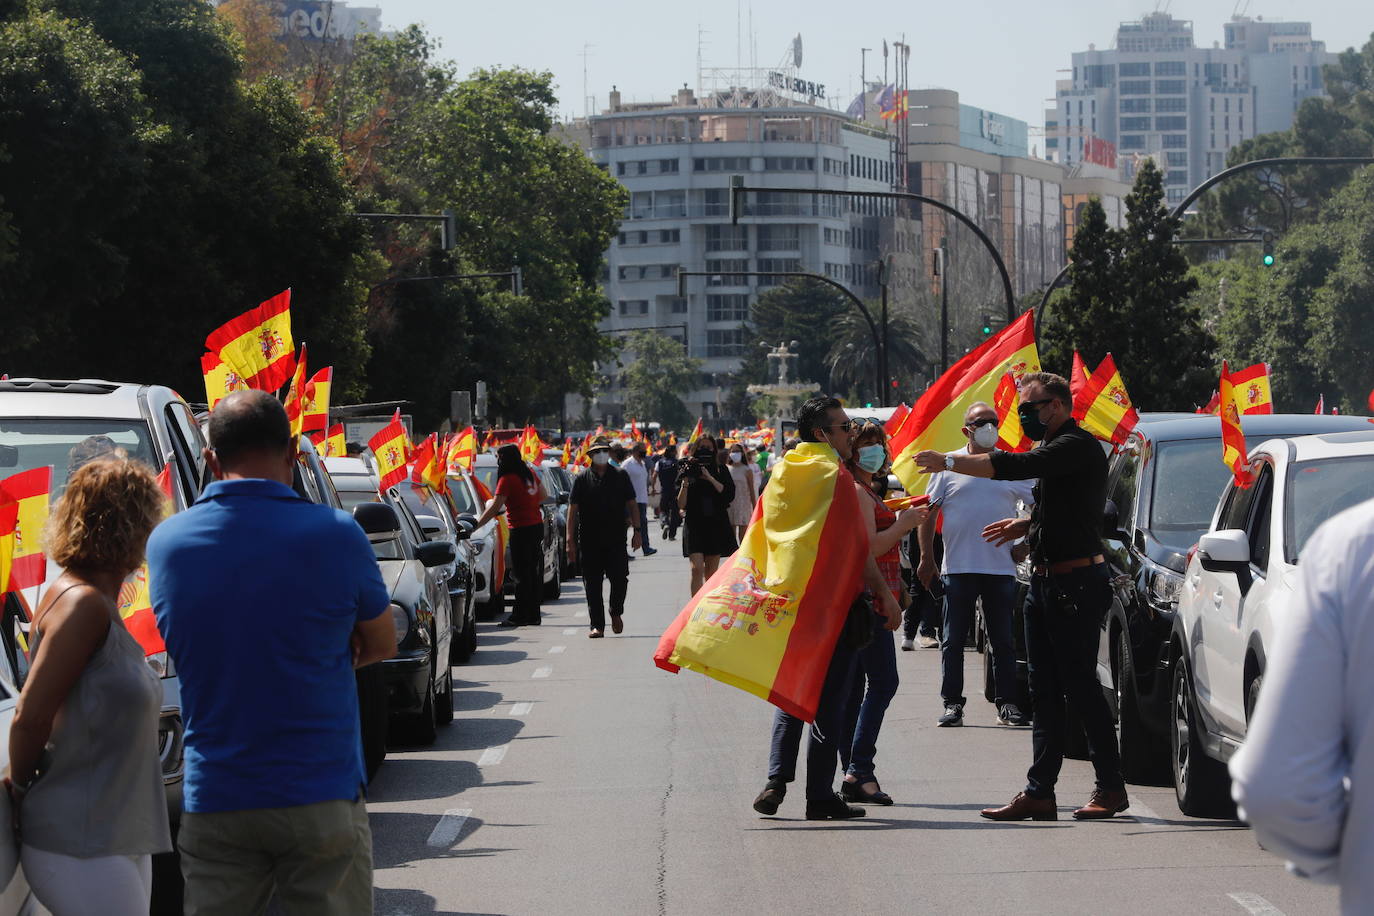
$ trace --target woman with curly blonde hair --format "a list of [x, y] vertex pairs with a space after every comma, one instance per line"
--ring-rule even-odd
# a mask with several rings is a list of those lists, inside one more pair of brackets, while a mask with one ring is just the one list
[[55, 914], [147, 914], [151, 901], [151, 854], [172, 850], [156, 739], [162, 692], [159, 680], [146, 663], [144, 651], [124, 627], [117, 611], [117, 596], [126, 577], [141, 565], [148, 536], [165, 514], [165, 498], [152, 473], [141, 463], [116, 458], [93, 460], [74, 471], [47, 524], [46, 553], [65, 572], [48, 587], [34, 615], [31, 636], [32, 663], [10, 731], [10, 774], [5, 780], [21, 835], [23, 868], [37, 898]]

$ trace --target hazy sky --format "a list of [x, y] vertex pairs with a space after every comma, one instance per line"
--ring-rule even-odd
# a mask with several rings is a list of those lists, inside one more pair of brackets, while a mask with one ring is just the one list
[[[381, 6], [384, 29], [421, 21], [442, 42], [441, 55], [457, 63], [461, 71], [498, 65], [550, 70], [555, 74], [563, 115], [583, 115], [583, 49], [587, 44], [587, 91], [602, 108], [614, 83], [627, 101], [664, 99], [684, 83], [697, 88], [698, 27], [704, 30], [702, 56], [705, 67], [734, 67], [738, 49], [746, 67], [750, 62], [750, 14], [757, 66], [770, 68], [784, 59], [794, 35], [802, 34], [804, 52], [801, 76], [828, 85], [830, 97], [846, 108], [860, 84], [860, 47], [876, 49], [867, 55], [869, 79], [882, 72], [881, 42], [905, 39], [911, 46], [911, 88], [940, 87], [958, 90], [961, 101], [1042, 125], [1045, 104], [1074, 51], [1110, 47], [1118, 21], [1135, 19], [1156, 7], [1154, 0], [1038, 0], [959, 0], [936, 3], [864, 3], [809, 0], [696, 0], [692, 3], [645, 0], [352, 0], [351, 6]], [[1334, 52], [1365, 43], [1374, 31], [1374, 4], [1368, 0], [1252, 0], [1248, 15], [1312, 22], [1314, 36]], [[1222, 39], [1222, 25], [1246, 0], [1158, 0], [1175, 17], [1192, 19], [1199, 47]]]

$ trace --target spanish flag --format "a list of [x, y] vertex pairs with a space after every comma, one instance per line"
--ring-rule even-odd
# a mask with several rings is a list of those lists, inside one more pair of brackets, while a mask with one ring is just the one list
[[[703, 421], [699, 418], [687, 442], [687, 449], [690, 451], [695, 445], [695, 443], [704, 435]], [[597, 433], [600, 434], [600, 426]]]
[[1230, 382], [1232, 386], [1232, 397], [1238, 413], [1242, 415], [1263, 414], [1273, 414], [1273, 406], [1268, 364], [1258, 363], [1230, 375]]
[[373, 453], [380, 482], [380, 489], [384, 491], [400, 483], [405, 480], [407, 464], [406, 455], [408, 438], [404, 427], [398, 419], [393, 418], [391, 422], [373, 435], [369, 441], [369, 446]]
[[446, 487], [446, 478], [444, 466], [444, 456], [439, 446], [436, 434], [431, 434], [415, 450], [412, 467], [411, 484], [417, 487], [430, 486], [435, 492], [442, 493]]
[[519, 443], [521, 456], [526, 462], [537, 465], [542, 462], [542, 454], [543, 444], [537, 431], [532, 425], [527, 425], [524, 429]]
[[42, 584], [46, 578], [47, 560], [42, 548], [42, 533], [48, 517], [51, 467], [40, 467], [18, 473], [0, 481], [0, 504], [13, 503], [15, 516], [12, 528], [6, 537], [9, 542], [8, 574], [0, 584], [0, 590], [22, 590]]
[[476, 435], [473, 426], [468, 426], [452, 437], [447, 449], [446, 464], [448, 468], [455, 468], [472, 469], [476, 453]]
[[1129, 433], [1139, 421], [1139, 416], [1132, 403], [1112, 356], [1109, 352], [1084, 386], [1074, 398], [1073, 417], [1082, 427], [1098, 438], [1118, 445], [1124, 444]]
[[290, 425], [290, 430], [293, 441], [297, 440], [303, 431], [306, 397], [305, 393], [307, 365], [306, 360], [306, 346], [302, 344], [292, 380], [285, 404], [285, 409]]
[[[503, 588], [506, 569], [506, 545], [509, 538], [509, 526], [504, 511], [497, 516], [496, 536], [493, 551], [494, 568], [492, 576], [491, 595], [498, 596]], [[481, 499], [484, 510], [494, 497], [492, 492], [479, 477], [472, 475], [471, 480]]]
[[242, 377], [215, 353], [207, 352], [201, 358], [208, 407], [212, 410], [219, 401], [233, 391], [245, 390], [249, 387]]
[[248, 387], [269, 391], [277, 391], [291, 378], [294, 368], [294, 344], [292, 338], [289, 306], [291, 293], [288, 289], [228, 322], [211, 333], [205, 341], [206, 349], [217, 356], [246, 380]]
[[[150, 596], [148, 567], [145, 562], [127, 578], [120, 588], [116, 602], [119, 615], [126, 629], [138, 642], [147, 656], [166, 651], [165, 644], [157, 627]], [[171, 475], [173, 466], [169, 463], [164, 466], [157, 476], [157, 481], [167, 500], [164, 509], [164, 516], [170, 516], [173, 512]]]
[[890, 440], [902, 426], [910, 412], [908, 404], [902, 403], [895, 409], [893, 414], [884, 425], [884, 429], [887, 436]]
[[841, 465], [834, 450], [826, 444], [804, 442], [782, 457], [758, 503], [739, 550], [693, 597], [663, 635], [653, 659], [657, 666], [673, 673], [685, 667], [750, 693], [804, 720], [814, 721], [821, 687], [842, 625], [859, 590], [867, 550], [865, 538], [856, 535], [864, 523], [853, 478]]
[[310, 434], [310, 439], [315, 445], [321, 457], [341, 457], [346, 456], [346, 448], [344, 426], [340, 423], [331, 427], [326, 431], [321, 431]]
[[994, 394], [993, 405], [998, 417], [998, 438], [997, 447], [1005, 451], [1018, 452], [1029, 451], [1034, 444], [1024, 432], [1019, 417], [1019, 390], [1014, 376], [1010, 373], [1005, 373]]
[[1243, 488], [1248, 487], [1253, 483], [1253, 477], [1246, 464], [1248, 453], [1240, 419], [1240, 412], [1237, 405], [1232, 378], [1229, 374], [1227, 363], [1223, 361], [1220, 379], [1219, 390], [1221, 407], [1220, 416], [1222, 431], [1223, 453], [1222, 460], [1232, 471], [1237, 485]]
[[304, 390], [305, 396], [303, 426], [304, 432], [325, 430], [328, 425], [328, 414], [332, 385], [333, 367], [327, 367], [314, 374], [306, 384]]
[[1072, 357], [1072, 367], [1068, 379], [1072, 398], [1075, 404], [1086, 385], [1092, 374], [1087, 368], [1079, 352], [1075, 350]]
[[571, 438], [565, 437], [561, 461], [561, 465], [565, 468], [569, 467], [572, 461], [571, 448]]
[[15, 537], [18, 515], [18, 501], [0, 488], [0, 597], [7, 591], [6, 585], [10, 579]]
[[916, 454], [925, 448], [948, 452], [962, 447], [966, 441], [961, 431], [967, 408], [976, 401], [992, 403], [1002, 378], [1009, 371], [1018, 381], [1024, 373], [1038, 371], [1040, 367], [1033, 326], [1033, 310], [1027, 312], [959, 360], [924, 393], [912, 409], [907, 421], [910, 426], [911, 437], [895, 457], [893, 470], [909, 494], [924, 493], [931, 475], [921, 473], [914, 460]]

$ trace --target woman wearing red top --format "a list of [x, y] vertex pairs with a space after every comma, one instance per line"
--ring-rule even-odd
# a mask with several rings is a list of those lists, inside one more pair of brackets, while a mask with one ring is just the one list
[[[893, 799], [882, 791], [873, 773], [877, 738], [887, 708], [898, 687], [894, 633], [879, 628], [869, 645], [859, 652], [846, 718], [847, 740], [841, 742], [841, 761], [847, 772], [840, 793], [847, 801], [881, 805], [893, 805]], [[908, 509], [899, 514], [888, 508], [875, 490], [874, 480], [885, 480], [890, 459], [887, 453], [885, 432], [880, 424], [870, 421], [859, 425], [848, 467], [855, 479], [872, 553], [885, 580], [900, 605], [906, 605], [907, 592], [901, 577], [899, 547], [902, 538], [919, 526], [928, 513], [925, 508]]]
[[516, 583], [515, 604], [511, 614], [500, 626], [540, 625], [541, 620], [540, 604], [542, 583], [541, 564], [543, 545], [543, 517], [541, 507], [545, 493], [538, 478], [522, 458], [517, 445], [504, 445], [497, 451], [498, 479], [493, 498], [474, 527], [478, 528], [504, 510], [511, 530], [511, 564]]

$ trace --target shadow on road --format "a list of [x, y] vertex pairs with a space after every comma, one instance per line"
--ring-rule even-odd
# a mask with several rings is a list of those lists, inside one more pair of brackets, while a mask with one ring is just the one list
[[1009, 829], [1049, 829], [1074, 826], [1067, 822], [996, 822], [981, 818], [963, 821], [895, 820], [883, 818], [866, 817], [844, 821], [820, 822], [798, 820], [761, 818], [768, 826], [749, 827], [744, 829], [752, 831], [765, 830], [820, 831], [827, 830], [954, 830]]
[[400, 756], [389, 758], [369, 787], [369, 802], [390, 802], [449, 797], [483, 784], [480, 768], [472, 761], [444, 761]]
[[441, 911], [436, 909], [437, 904], [433, 897], [418, 890], [404, 889], [375, 888], [374, 893], [374, 910], [380, 916], [392, 916], [392, 914], [405, 914], [405, 916], [501, 916], [501, 914], [494, 914], [447, 910]]
[[456, 713], [469, 712], [476, 712], [490, 709], [502, 702], [504, 698], [502, 694], [494, 691], [486, 691], [474, 689], [467, 687], [461, 682], [454, 680], [453, 707]]
[[[441, 815], [405, 813], [385, 813], [371, 812], [369, 818], [373, 836], [374, 869], [378, 871], [432, 858], [462, 858], [490, 856], [513, 850], [506, 848], [486, 848], [465, 846], [485, 823], [480, 819], [471, 817], [466, 819], [456, 840], [448, 846], [438, 847], [429, 845], [427, 841], [441, 820]], [[501, 825], [515, 827], [522, 825]]]

